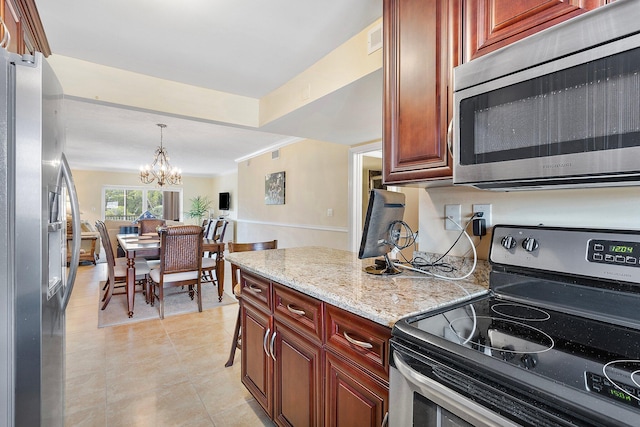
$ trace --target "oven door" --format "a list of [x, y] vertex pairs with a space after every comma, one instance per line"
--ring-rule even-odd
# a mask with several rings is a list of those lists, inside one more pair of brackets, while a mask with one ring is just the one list
[[[396, 349], [393, 353], [393, 359], [395, 366], [390, 368], [390, 398], [389, 425], [395, 427], [427, 426], [434, 427], [515, 426], [519, 425], [486, 408], [413, 369], [410, 365], [419, 362], [411, 357], [408, 353], [400, 352]], [[413, 359], [411, 362], [404, 359]]]

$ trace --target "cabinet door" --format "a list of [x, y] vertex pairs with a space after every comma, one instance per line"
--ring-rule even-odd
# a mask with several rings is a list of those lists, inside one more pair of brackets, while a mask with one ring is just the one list
[[273, 365], [271, 356], [264, 351], [271, 336], [270, 316], [243, 300], [241, 311], [242, 338], [241, 363], [241, 378], [242, 382], [271, 418], [273, 412]]
[[388, 409], [387, 405], [388, 399], [388, 389], [369, 375], [333, 354], [331, 351], [327, 351], [325, 356], [326, 360], [326, 388], [325, 397], [326, 425], [334, 427], [380, 427]]
[[275, 320], [276, 334], [274, 345], [275, 366], [274, 371], [274, 421], [281, 426], [322, 426], [322, 348], [316, 343], [311, 342], [292, 330]]
[[384, 38], [384, 120], [383, 125], [384, 183], [406, 183], [452, 177], [452, 161], [447, 142], [447, 130], [451, 115], [449, 82], [452, 68], [458, 63], [457, 33], [459, 26], [459, 9], [455, 0], [385, 0], [383, 12]]
[[468, 61], [559, 23], [605, 4], [607, 0], [490, 0], [465, 0], [464, 37], [464, 61]]

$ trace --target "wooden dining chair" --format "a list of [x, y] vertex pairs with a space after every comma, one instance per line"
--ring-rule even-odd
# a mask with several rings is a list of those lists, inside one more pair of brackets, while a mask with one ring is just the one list
[[160, 262], [160, 268], [151, 270], [150, 276], [151, 280], [151, 305], [157, 298], [160, 304], [159, 310], [161, 319], [164, 319], [164, 287], [178, 287], [188, 286], [187, 291], [179, 293], [188, 293], [192, 300], [197, 296], [198, 311], [202, 312], [201, 275], [201, 269], [203, 234], [203, 228], [197, 225], [168, 226], [160, 230], [161, 243]]
[[228, 221], [223, 219], [219, 219], [214, 221], [211, 221], [206, 229], [205, 234], [205, 238], [217, 241], [223, 241], [224, 237], [228, 223]]
[[[231, 276], [232, 288], [235, 296], [239, 301], [239, 305], [237, 318], [229, 358], [225, 364], [225, 367], [229, 367], [233, 365], [235, 354], [237, 348], [241, 349], [241, 335], [240, 331], [241, 327], [241, 306], [242, 302], [241, 293], [241, 288], [239, 274], [239, 267], [231, 262]], [[249, 243], [239, 243], [229, 242], [228, 247], [228, 253], [250, 251], [255, 251], [273, 249], [277, 249], [277, 240], [270, 241]]]
[[[100, 234], [104, 249], [106, 262], [108, 270], [108, 277], [103, 290], [102, 304], [101, 309], [104, 310], [109, 303], [112, 296], [117, 295], [126, 294], [126, 272], [128, 267], [126, 258], [115, 258], [106, 225], [101, 221], [95, 221], [96, 228]], [[137, 285], [140, 285], [140, 291], [144, 292], [146, 302], [150, 303], [150, 291], [149, 276], [150, 270], [146, 260], [143, 258], [134, 258], [136, 274], [135, 281]]]
[[[203, 282], [212, 283], [216, 286], [218, 286], [217, 277], [217, 252], [209, 252], [203, 255], [202, 264], [203, 278]], [[222, 242], [225, 234], [228, 223], [226, 220], [217, 220], [214, 229], [211, 233], [211, 237], [205, 237], [216, 242]]]
[[138, 222], [138, 231], [140, 235], [151, 233], [157, 233], [157, 228], [162, 227], [166, 225], [166, 221], [163, 219], [155, 219], [151, 218], [149, 219], [140, 219]]

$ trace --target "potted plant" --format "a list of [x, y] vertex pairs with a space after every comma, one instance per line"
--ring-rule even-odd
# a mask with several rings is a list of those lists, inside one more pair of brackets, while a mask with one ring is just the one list
[[203, 217], [207, 216], [212, 202], [205, 196], [197, 196], [191, 199], [191, 210], [187, 211], [187, 215], [191, 218], [197, 218], [197, 225], [201, 225]]

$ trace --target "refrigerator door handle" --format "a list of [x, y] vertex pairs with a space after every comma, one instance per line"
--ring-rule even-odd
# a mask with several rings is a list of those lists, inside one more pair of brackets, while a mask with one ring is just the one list
[[72, 293], [79, 264], [79, 259], [81, 243], [81, 235], [80, 214], [79, 203], [77, 198], [77, 194], [72, 174], [64, 152], [61, 156], [61, 173], [67, 188], [70, 201], [72, 218], [72, 253], [70, 261], [69, 273], [67, 277], [67, 283], [61, 303], [63, 312], [66, 308]]

